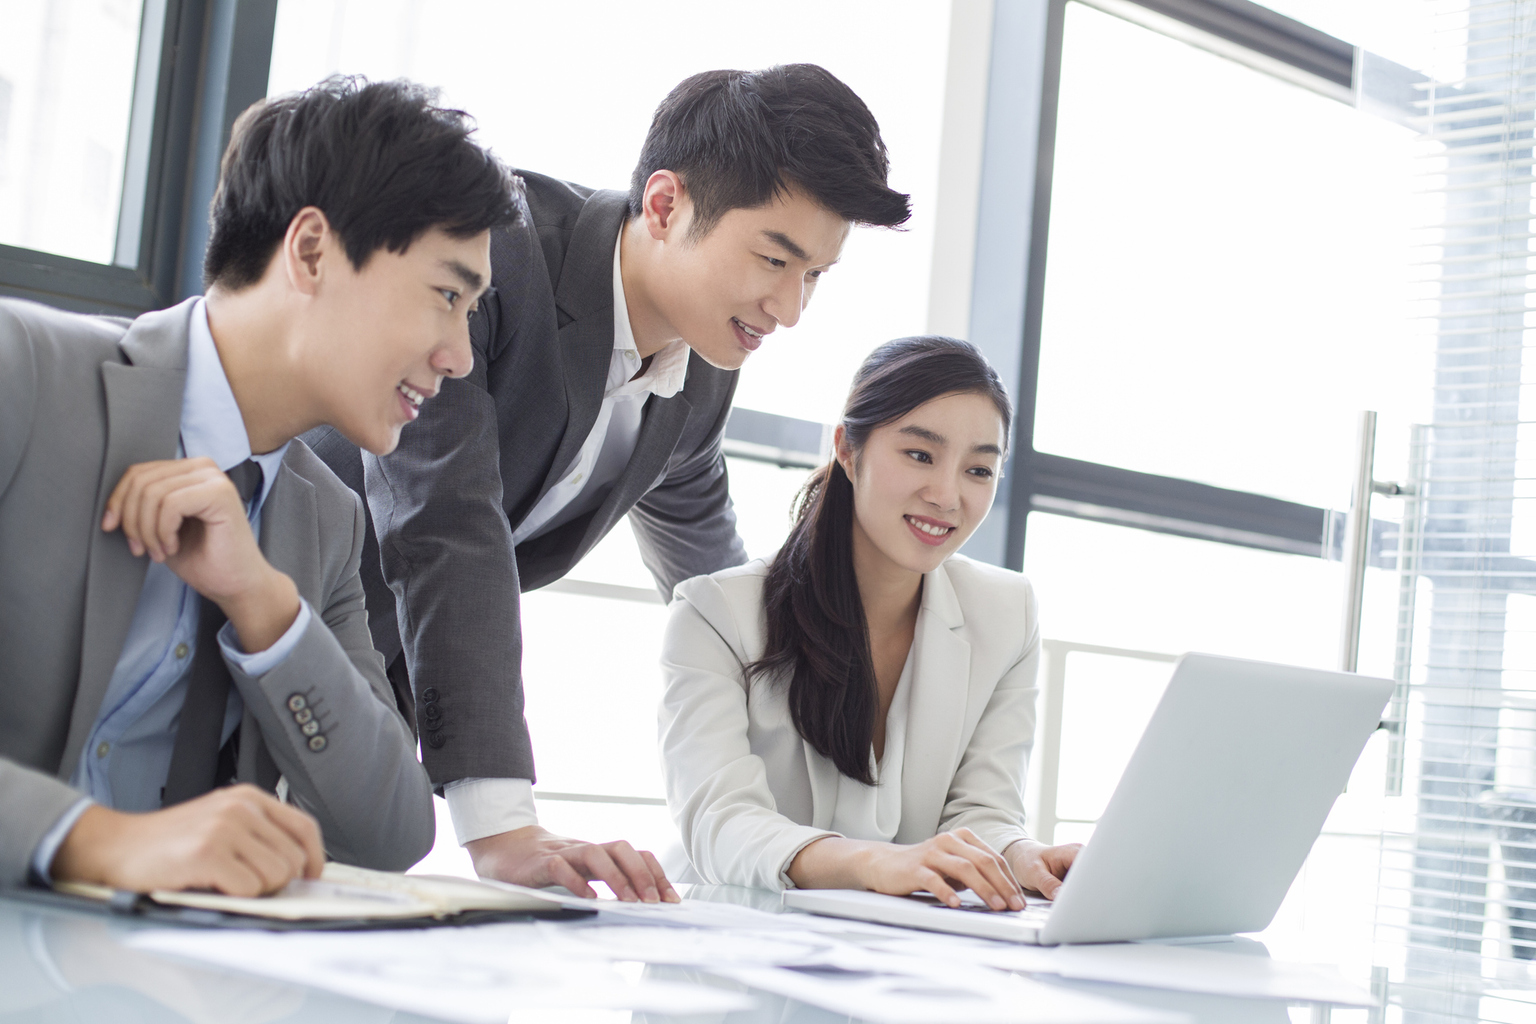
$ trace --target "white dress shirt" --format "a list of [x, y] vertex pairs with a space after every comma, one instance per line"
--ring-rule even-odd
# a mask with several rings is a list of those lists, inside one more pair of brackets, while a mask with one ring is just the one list
[[[684, 386], [690, 350], [683, 341], [677, 339], [655, 353], [647, 367], [639, 354], [628, 313], [622, 279], [620, 255], [623, 229], [615, 243], [612, 274], [614, 342], [603, 400], [593, 426], [574, 461], [513, 531], [514, 546], [560, 527], [598, 508], [617, 482], [634, 453], [642, 424], [645, 403], [653, 393], [662, 398], [673, 397]], [[530, 780], [507, 778], [469, 778], [447, 783], [445, 790], [459, 844], [538, 823]]]
[[[92, 800], [119, 810], [141, 812], [159, 809], [175, 743], [176, 727], [187, 690], [187, 673], [196, 651], [200, 597], [163, 563], [149, 563], [129, 631], [90, 734], [70, 780], [72, 785], [87, 795], [57, 822], [34, 851], [34, 870], [46, 880], [47, 868], [65, 837]], [[288, 446], [253, 456], [243, 420], [208, 326], [205, 303], [199, 301], [192, 315], [177, 457], [207, 457], [225, 471], [251, 458], [263, 469], [263, 482], [247, 509], [252, 528], [259, 540], [261, 511]], [[299, 614], [284, 635], [265, 651], [247, 655], [239, 646], [232, 624], [226, 623], [217, 636], [222, 655], [248, 674], [256, 677], [281, 664], [306, 631], [312, 612], [302, 598]], [[241, 720], [243, 702], [237, 689], [230, 688], [220, 744], [228, 740]]]

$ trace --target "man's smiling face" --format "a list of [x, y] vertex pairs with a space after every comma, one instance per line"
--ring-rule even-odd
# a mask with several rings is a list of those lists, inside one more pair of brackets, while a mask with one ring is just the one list
[[463, 377], [473, 366], [467, 320], [490, 279], [489, 231], [461, 240], [433, 227], [401, 253], [378, 250], [360, 272], [341, 264], [328, 282], [322, 318], [330, 331], [324, 357], [327, 364], [317, 377], [328, 382], [327, 420], [353, 443], [378, 455], [394, 450], [402, 428], [416, 418], [422, 404], [437, 394], [444, 377]]
[[[792, 190], [761, 207], [730, 209], [703, 238], [687, 238], [684, 244], [669, 247], [667, 269], [657, 283], [656, 302], [659, 311], [687, 345], [713, 366], [725, 369], [738, 369], [777, 327], [793, 327], [811, 297], [822, 274], [838, 261], [852, 225], [798, 191]], [[693, 208], [685, 193], [678, 203], [677, 236], [686, 236]]]

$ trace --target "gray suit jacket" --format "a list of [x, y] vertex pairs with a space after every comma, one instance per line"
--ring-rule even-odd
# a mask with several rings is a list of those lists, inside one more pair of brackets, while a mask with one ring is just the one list
[[[28, 303], [0, 299], [0, 885], [22, 882], [39, 839], [81, 795], [68, 786], [126, 638], [149, 561], [131, 555], [121, 532], [104, 533], [99, 527], [106, 499], [125, 470], [134, 463], [176, 456], [192, 302], [127, 321], [74, 315]], [[331, 857], [376, 868], [405, 869], [430, 850], [435, 830], [428, 779], [414, 755], [411, 733], [395, 709], [380, 657], [372, 648], [358, 567], [366, 524], [359, 503], [302, 442], [290, 446], [263, 508], [260, 546], [272, 565], [291, 576], [316, 616], [284, 663], [255, 679], [228, 665], [245, 704], [236, 777], [270, 790], [284, 776], [292, 801], [318, 818]], [[285, 704], [297, 692], [317, 710], [328, 743], [314, 752]]]
[[492, 234], [493, 293], [471, 329], [476, 363], [468, 378], [447, 381], [389, 457], [363, 456], [331, 430], [314, 431], [307, 438], [340, 478], [366, 494], [381, 554], [376, 564], [364, 553], [364, 577], [376, 645], [391, 663], [404, 650], [428, 772], [437, 785], [465, 777], [534, 777], [533, 755], [523, 715], [519, 594], [560, 579], [628, 513], [644, 559], [664, 597], [682, 580], [746, 561], [729, 496], [721, 440], [738, 376], [691, 355], [684, 389], [670, 399], [649, 398], [635, 453], [610, 495], [594, 512], [513, 548], [511, 533], [575, 459], [599, 414], [613, 349], [612, 271], [615, 242], [628, 213], [624, 193], [588, 189], [524, 171], [528, 213], [519, 224]]

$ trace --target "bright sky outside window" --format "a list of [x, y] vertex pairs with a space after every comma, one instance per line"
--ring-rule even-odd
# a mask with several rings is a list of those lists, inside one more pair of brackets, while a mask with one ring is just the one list
[[1379, 410], [1378, 476], [1406, 461], [1407, 425], [1426, 415], [1429, 337], [1410, 316], [1414, 225], [1426, 221], [1414, 194], [1411, 130], [1078, 3], [1068, 3], [1052, 196], [1035, 447], [1041, 451], [1335, 508], [1346, 508], [1358, 410]]
[[0, 201], [0, 243], [106, 264], [113, 259], [143, 4], [130, 0], [0, 0]]

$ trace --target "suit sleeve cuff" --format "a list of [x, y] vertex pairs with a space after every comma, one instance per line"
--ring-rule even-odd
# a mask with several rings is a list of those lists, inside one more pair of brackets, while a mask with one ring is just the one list
[[247, 654], [241, 649], [232, 623], [226, 623], [218, 632], [218, 640], [221, 651], [226, 660], [252, 678], [257, 678], [281, 664], [295, 647], [309, 625], [312, 615], [310, 605], [301, 596], [300, 601], [301, 607], [293, 622], [281, 637], [265, 650], [252, 654]]
[[454, 825], [457, 839], [461, 846], [471, 841], [537, 824], [538, 819], [530, 780], [517, 778], [466, 778], [445, 784], [444, 790]]
[[43, 884], [52, 886], [51, 865], [63, 842], [83, 814], [95, 802], [88, 798], [82, 798], [69, 808], [43, 837], [34, 851], [31, 866], [35, 878]]

